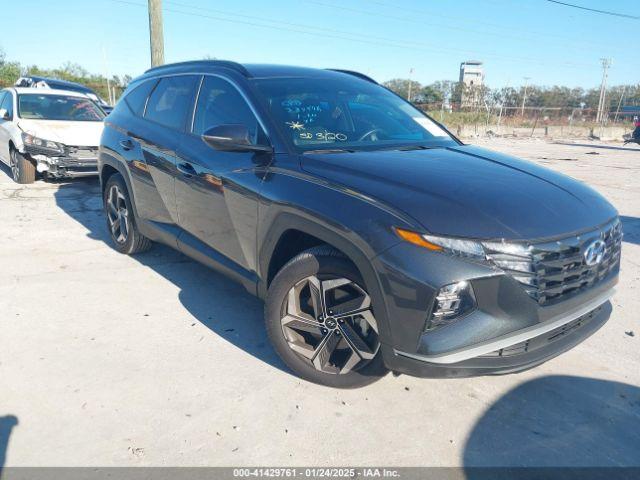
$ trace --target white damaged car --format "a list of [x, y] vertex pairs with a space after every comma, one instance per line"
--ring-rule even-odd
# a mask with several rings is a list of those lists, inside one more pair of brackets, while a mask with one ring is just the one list
[[38, 172], [49, 178], [66, 178], [93, 175], [97, 175], [97, 164], [98, 148], [103, 127], [104, 112], [93, 100], [81, 93], [51, 89], [17, 88], [7, 88], [0, 91], [0, 160], [10, 166], [13, 179], [19, 183], [33, 183]]

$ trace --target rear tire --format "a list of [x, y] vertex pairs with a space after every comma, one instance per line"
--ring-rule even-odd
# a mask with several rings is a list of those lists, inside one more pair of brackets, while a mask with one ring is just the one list
[[36, 170], [35, 165], [16, 150], [13, 147], [10, 151], [10, 165], [12, 173], [12, 177], [15, 182], [19, 184], [30, 184], [34, 182], [36, 177]]
[[265, 305], [265, 317], [267, 333], [276, 351], [286, 365], [299, 376], [314, 383], [337, 388], [357, 388], [375, 382], [386, 374], [387, 370], [383, 363], [378, 336], [378, 329], [363, 279], [355, 266], [338, 251], [328, 246], [321, 246], [304, 251], [288, 262], [278, 273], [270, 285]]
[[103, 197], [105, 216], [106, 214], [107, 225], [114, 248], [121, 253], [131, 255], [146, 251], [152, 246], [152, 242], [148, 238], [141, 234], [137, 228], [128, 190], [124, 179], [121, 174], [117, 173], [108, 178], [104, 191]]

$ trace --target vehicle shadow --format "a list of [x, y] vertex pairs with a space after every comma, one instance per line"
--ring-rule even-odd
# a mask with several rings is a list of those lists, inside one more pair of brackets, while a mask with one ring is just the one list
[[634, 217], [624, 216], [620, 216], [623, 226], [623, 234], [624, 232], [623, 241], [626, 242], [636, 244], [640, 244], [640, 218]]
[[2, 476], [2, 470], [5, 464], [6, 460], [6, 454], [8, 446], [10, 436], [14, 427], [18, 425], [18, 420], [16, 416], [10, 415], [0, 416], [0, 479]]
[[[266, 363], [288, 373], [291, 373], [274, 351], [268, 341], [263, 321], [263, 302], [247, 292], [243, 287], [224, 276], [194, 261], [173, 249], [159, 244], [155, 244], [150, 251], [132, 257], [143, 265], [152, 269], [174, 284], [179, 290], [179, 300], [188, 312], [201, 323], [227, 341]], [[97, 241], [103, 242], [111, 248], [110, 238], [102, 211], [102, 203], [99, 182], [94, 178], [61, 183], [54, 195], [57, 204], [62, 210], [87, 229], [89, 237]]]
[[557, 375], [541, 377], [524, 383], [511, 390], [490, 406], [484, 415], [475, 424], [465, 444], [463, 462], [469, 478], [474, 478], [474, 467], [640, 467], [640, 388], [618, 382], [582, 377]]
[[638, 152], [639, 150], [638, 148], [619, 146], [604, 145], [579, 143], [563, 142], [558, 141], [554, 144], [569, 146], [580, 147], [585, 147], [597, 149], [604, 149], [626, 151], [631, 151]]

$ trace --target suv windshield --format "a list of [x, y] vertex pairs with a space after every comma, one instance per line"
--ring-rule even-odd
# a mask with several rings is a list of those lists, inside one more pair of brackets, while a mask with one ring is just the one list
[[278, 78], [253, 80], [276, 122], [299, 152], [314, 150], [366, 150], [399, 148], [411, 146], [436, 147], [457, 145], [454, 139], [444, 130], [413, 106], [380, 86], [354, 77], [350, 78]]
[[104, 112], [90, 99], [81, 97], [61, 95], [21, 94], [18, 97], [18, 111], [19, 117], [26, 119], [49, 120], [76, 121], [102, 121], [105, 116]]

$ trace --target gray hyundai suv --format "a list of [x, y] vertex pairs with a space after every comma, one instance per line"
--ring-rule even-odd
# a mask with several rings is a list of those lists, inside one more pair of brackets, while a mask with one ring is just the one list
[[366, 76], [354, 72], [214, 61], [196, 61], [153, 68], [133, 81], [105, 123], [98, 159], [106, 221], [115, 248], [126, 255], [143, 251], [156, 242], [164, 243], [231, 277], [265, 300], [266, 329], [276, 351], [291, 370], [307, 380], [337, 387], [353, 387], [372, 382], [389, 370], [426, 377], [453, 377], [514, 372], [533, 367], [580, 343], [604, 324], [611, 314], [610, 298], [618, 278], [622, 232], [617, 212], [603, 197], [584, 184], [535, 164], [460, 142], [441, 125]]

